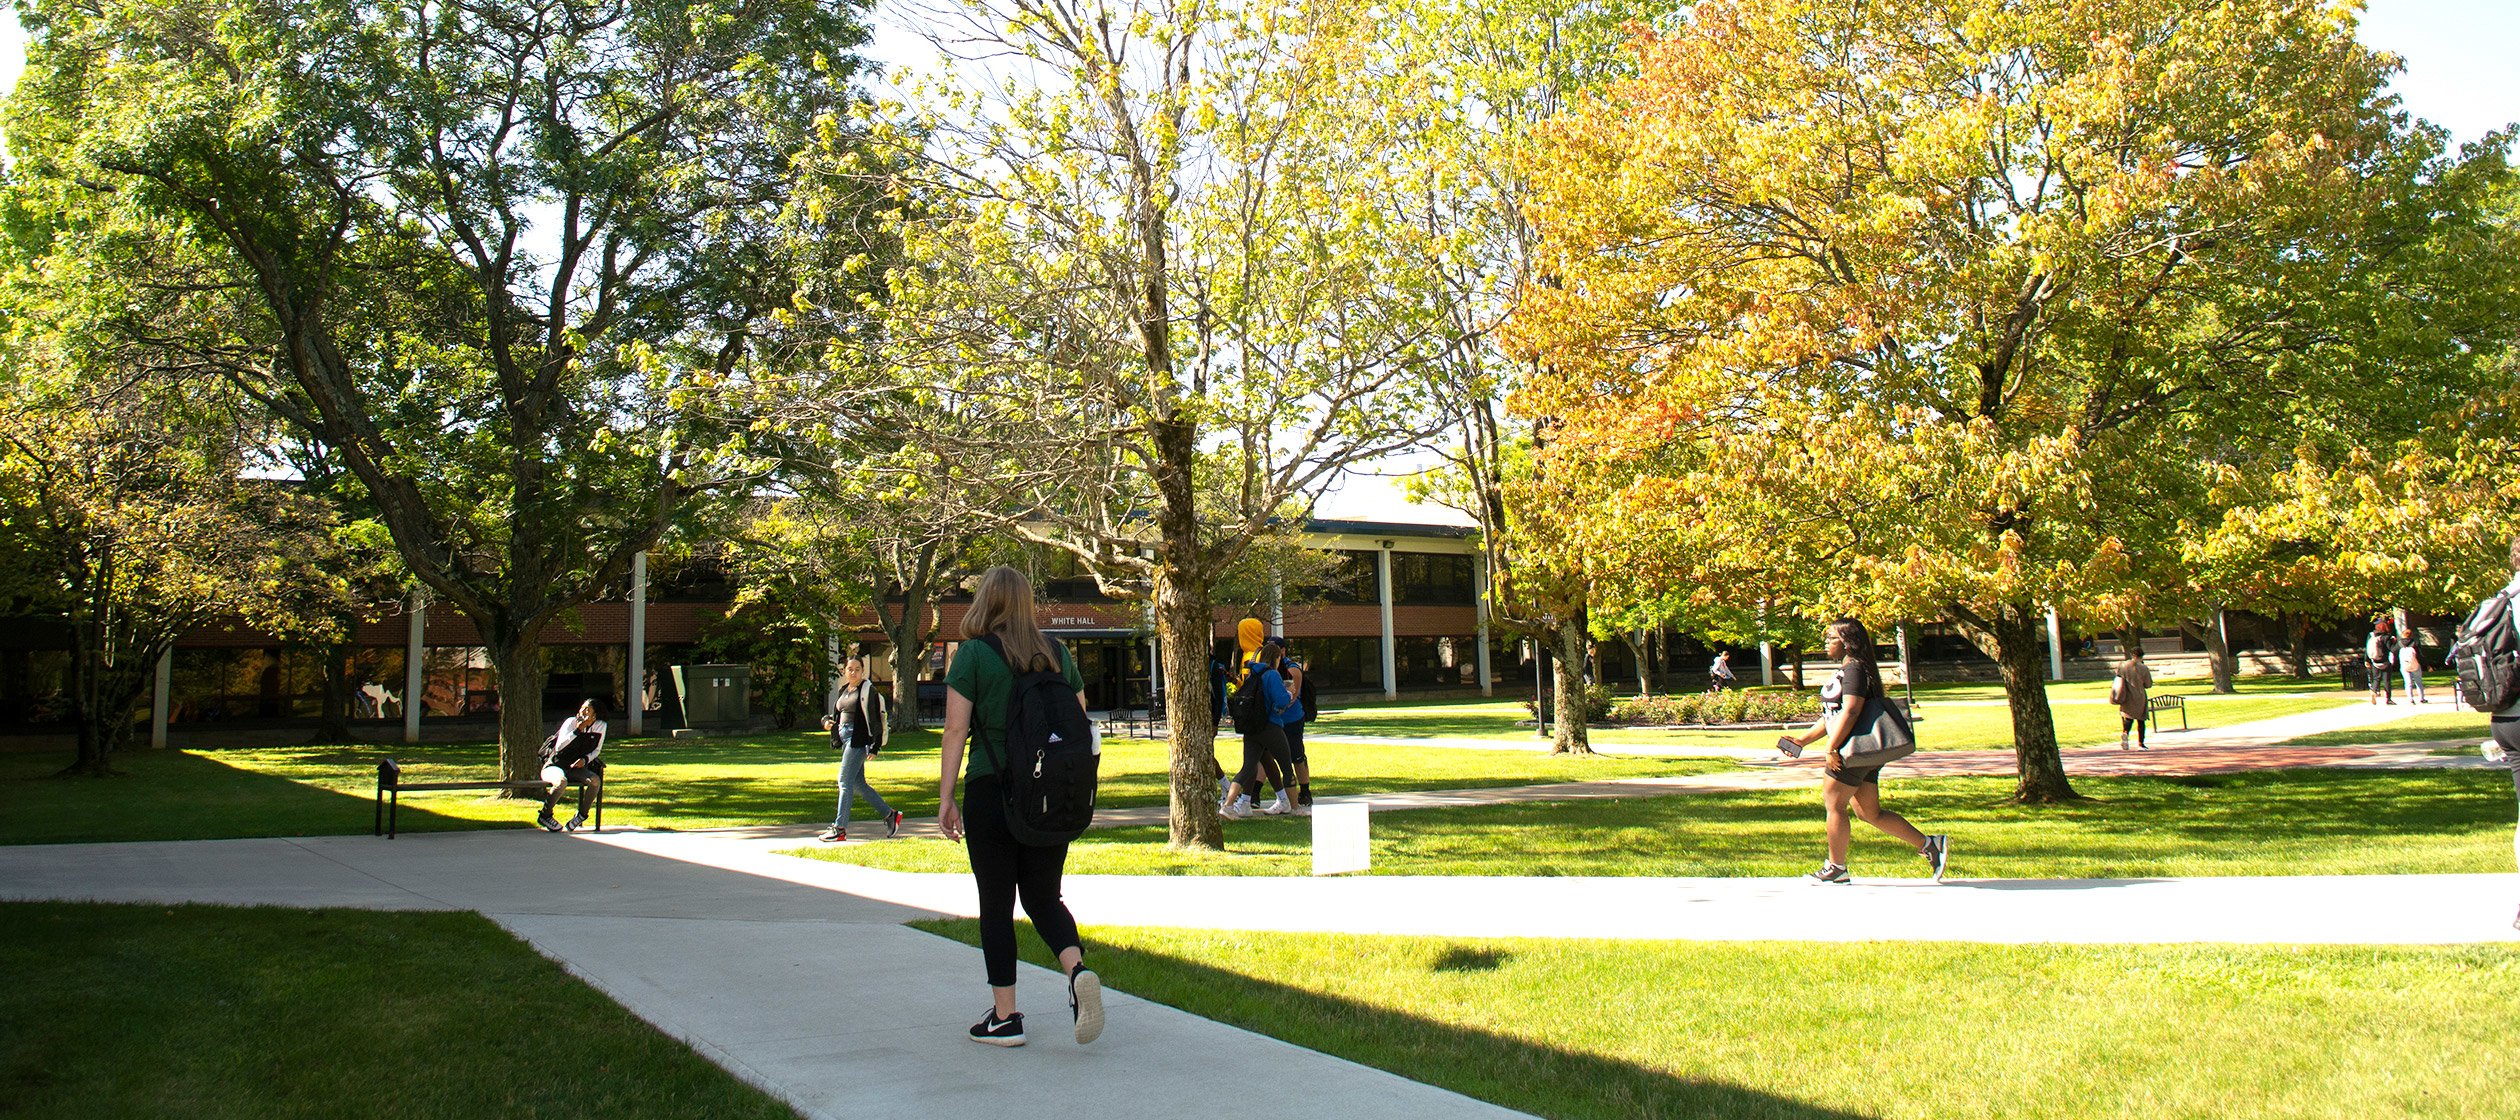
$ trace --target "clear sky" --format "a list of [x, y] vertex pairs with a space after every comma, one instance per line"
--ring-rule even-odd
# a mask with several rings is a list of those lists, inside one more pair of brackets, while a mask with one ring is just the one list
[[[2520, 120], [2520, 28], [2520, 0], [2370, 0], [2360, 28], [2364, 43], [2400, 55], [2406, 65], [2391, 86], [2413, 113], [2446, 127], [2457, 141], [2470, 141]], [[1416, 518], [1399, 500], [1396, 488], [1383, 479], [1359, 478], [1325, 503], [1325, 512], [1358, 517]], [[13, 87], [23, 63], [24, 32], [13, 17], [0, 16], [0, 89]]]

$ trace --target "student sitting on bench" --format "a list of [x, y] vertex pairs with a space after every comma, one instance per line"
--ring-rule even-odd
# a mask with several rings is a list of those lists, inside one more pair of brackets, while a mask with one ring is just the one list
[[[550, 786], [536, 822], [550, 832], [573, 831], [585, 823], [592, 789], [605, 768], [600, 753], [608, 727], [603, 718], [603, 701], [593, 698], [585, 700], [576, 714], [563, 720], [545, 747], [546, 752], [541, 777]], [[576, 815], [564, 826], [554, 818], [554, 808], [562, 792], [573, 780], [579, 783]]]

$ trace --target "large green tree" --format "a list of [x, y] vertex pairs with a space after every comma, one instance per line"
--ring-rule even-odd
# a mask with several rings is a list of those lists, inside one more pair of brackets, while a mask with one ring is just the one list
[[[21, 174], [83, 189], [88, 224], [187, 246], [191, 265], [164, 285], [230, 291], [258, 318], [251, 335], [195, 339], [201, 360], [335, 456], [362, 487], [414, 580], [476, 623], [500, 678], [502, 766], [511, 778], [530, 774], [540, 715], [543, 627], [608, 586], [697, 499], [746, 488], [760, 467], [753, 388], [776, 375], [805, 250], [846, 246], [849, 215], [790, 209], [791, 155], [843, 122], [859, 24], [850, 4], [813, 0], [739, 4], [581, 0], [373, 3], [350, 0], [109, 0], [26, 5], [28, 67], [6, 110], [7, 142]], [[805, 223], [828, 229], [828, 240], [788, 236]]]
[[1518, 346], [1549, 369], [1519, 399], [1531, 411], [1560, 418], [1559, 447], [1604, 462], [1662, 455], [1675, 440], [1695, 444], [1667, 494], [1725, 532], [1742, 561], [1798, 538], [1825, 564], [1829, 604], [1872, 617], [1947, 617], [2000, 665], [2012, 711], [2022, 801], [2071, 798], [2044, 692], [2044, 611], [2078, 612], [2123, 592], [2179, 547], [2154, 508], [2194, 489], [2208, 463], [2255, 462], [2304, 436], [2398, 431], [2467, 392], [2509, 328], [2507, 301], [2468, 282], [2464, 218], [2502, 165], [2499, 146], [2470, 153], [2465, 175], [2436, 130], [2399, 116], [2384, 89], [2394, 61], [2355, 42], [2351, 8], [2319, 0], [1708, 0], [1682, 26], [1640, 42], [1642, 73], [1557, 124], [1534, 172], [1546, 274], [1511, 325]]
[[[1450, 344], [1421, 297], [1419, 238], [1388, 206], [1388, 166], [1355, 136], [1380, 109], [1335, 79], [1366, 58], [1374, 30], [1363, 11], [1324, 2], [1279, 7], [1194, 0], [972, 0], [936, 4], [931, 27], [947, 53], [979, 61], [941, 66], [910, 86], [916, 102], [883, 107], [901, 144], [890, 161], [836, 161], [837, 183], [879, 176], [902, 198], [901, 260], [880, 300], [883, 330], [848, 340], [841, 360], [913, 419], [901, 429], [947, 466], [947, 486], [973, 518], [1077, 557], [1114, 593], [1152, 598], [1167, 680], [1178, 691], [1206, 678], [1215, 585], [1259, 539], [1284, 531], [1348, 465], [1418, 444], [1436, 423], [1420, 367]], [[1222, 843], [1213, 795], [1211, 718], [1204, 703], [1171, 705], [1171, 841], [1200, 848]]]

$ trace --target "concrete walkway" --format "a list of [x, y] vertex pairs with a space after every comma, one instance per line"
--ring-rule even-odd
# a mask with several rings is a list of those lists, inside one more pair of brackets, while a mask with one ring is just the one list
[[1520, 1114], [1116, 992], [1106, 994], [1109, 1028], [1092, 1047], [1073, 1044], [1059, 975], [1026, 965], [1018, 982], [1032, 1043], [1013, 1052], [975, 1046], [960, 1036], [989, 1006], [978, 950], [900, 924], [915, 918], [971, 911], [971, 887], [964, 876], [931, 876], [923, 889], [939, 906], [848, 892], [815, 871], [832, 865], [763, 854], [743, 842], [668, 833], [554, 836], [530, 830], [403, 836], [0, 847], [0, 898], [480, 911], [645, 1019], [812, 1118], [1038, 1113], [1041, 1101], [1063, 1101], [1071, 1115], [1172, 1120], [1214, 1099], [1217, 1070], [1269, 1070], [1306, 1087], [1303, 1094], [1238, 1094], [1231, 1111], [1238, 1117], [1317, 1117], [1330, 1100], [1342, 1116], [1484, 1120]]

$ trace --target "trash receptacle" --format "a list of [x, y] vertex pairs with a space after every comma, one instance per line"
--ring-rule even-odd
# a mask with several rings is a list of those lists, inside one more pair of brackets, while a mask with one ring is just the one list
[[749, 667], [745, 665], [679, 665], [672, 668], [678, 693], [681, 697], [685, 726], [702, 729], [739, 729], [749, 725]]

